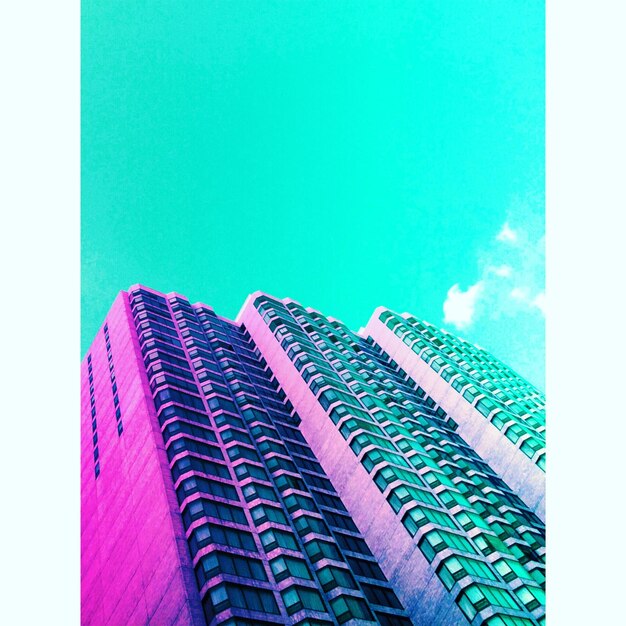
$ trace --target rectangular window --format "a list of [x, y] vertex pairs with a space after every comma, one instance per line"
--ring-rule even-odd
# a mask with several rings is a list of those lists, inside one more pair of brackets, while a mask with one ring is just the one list
[[288, 556], [281, 556], [270, 561], [270, 566], [274, 575], [276, 582], [279, 582], [288, 577], [301, 578], [299, 579], [311, 580], [312, 578], [307, 565], [305, 561]]
[[288, 614], [291, 615], [303, 609], [323, 612], [325, 609], [321, 597], [317, 591], [302, 587], [294, 586], [288, 588], [281, 592], [282, 597]]

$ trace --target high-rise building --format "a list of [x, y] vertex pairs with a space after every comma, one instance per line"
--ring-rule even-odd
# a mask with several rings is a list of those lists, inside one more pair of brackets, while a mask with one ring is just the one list
[[[400, 354], [372, 322], [395, 316], [379, 309], [366, 331], [359, 336], [339, 322], [289, 300], [280, 301], [261, 293], [250, 295], [236, 321], [225, 320], [204, 304], [190, 304], [185, 297], [136, 286], [118, 296], [82, 364], [82, 623], [86, 625], [241, 625], [445, 625], [536, 626], [545, 623], [545, 526], [523, 489], [508, 484], [501, 466], [475, 449], [469, 426], [473, 414], [425, 388], [411, 355]], [[499, 386], [507, 396], [504, 406], [535, 408], [539, 401], [510, 371], [485, 353], [448, 335], [445, 342], [431, 326], [429, 338], [457, 368], [481, 360], [485, 375], [471, 374], [475, 389], [472, 411], [487, 395], [481, 384], [500, 401]], [[542, 439], [537, 410], [529, 416], [507, 408], [530, 434]], [[510, 466], [524, 456], [539, 465], [538, 450], [531, 456], [517, 439]], [[402, 343], [417, 320], [399, 318], [408, 330], [385, 329]], [[492, 411], [481, 417], [483, 429], [497, 427]]]
[[407, 314], [401, 316], [380, 307], [372, 317], [366, 329], [367, 334], [393, 358], [447, 413], [454, 415], [459, 427], [457, 432], [545, 522], [545, 398], [542, 393], [507, 366], [485, 350]]

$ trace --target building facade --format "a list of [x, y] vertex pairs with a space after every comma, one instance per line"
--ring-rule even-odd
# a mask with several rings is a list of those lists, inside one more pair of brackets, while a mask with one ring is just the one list
[[447, 412], [454, 415], [459, 427], [457, 432], [490, 465], [541, 519], [545, 521], [545, 398], [543, 394], [506, 365], [485, 350], [407, 314], [401, 316], [380, 307], [373, 315], [366, 328], [366, 333], [380, 346]]
[[385, 625], [489, 624], [493, 626], [531, 626], [545, 623], [545, 528], [537, 511], [464, 436], [465, 413], [449, 409], [422, 386], [410, 361], [402, 364], [374, 329], [359, 336], [337, 321], [289, 300], [280, 301], [261, 293], [250, 295], [235, 322], [220, 317], [208, 306], [190, 303], [185, 297], [136, 286], [118, 296], [82, 364], [82, 623], [86, 625], [150, 624], [307, 625]]

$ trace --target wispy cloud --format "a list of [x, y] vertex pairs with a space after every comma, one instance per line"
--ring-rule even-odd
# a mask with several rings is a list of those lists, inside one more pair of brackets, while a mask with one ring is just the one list
[[544, 270], [544, 246], [543, 223], [534, 223], [522, 212], [516, 220], [514, 216], [506, 220], [491, 242], [477, 259], [477, 274], [476, 281], [464, 290], [461, 284], [457, 283], [450, 287], [443, 305], [444, 323], [451, 324], [458, 329], [467, 328], [480, 319], [496, 319], [503, 315], [514, 316], [523, 313], [545, 315]]
[[458, 284], [453, 285], [448, 291], [446, 300], [443, 305], [444, 315], [444, 322], [449, 323], [460, 329], [471, 325], [475, 312], [476, 303], [481, 294], [483, 287], [482, 281], [479, 282], [469, 287], [466, 291], [462, 291]]
[[525, 301], [528, 299], [528, 290], [524, 288], [520, 287], [516, 287], [511, 290], [510, 295], [514, 300]]
[[487, 271], [492, 273], [499, 277], [506, 278], [510, 277], [513, 271], [513, 269], [508, 265], [505, 264], [500, 266], [495, 267], [493, 266], [489, 267]]
[[504, 224], [502, 228], [496, 237], [497, 241], [513, 243], [517, 241], [518, 237], [517, 232], [511, 228], [507, 220]]
[[540, 292], [531, 302], [531, 305], [539, 309], [545, 316], [546, 298], [544, 292]]

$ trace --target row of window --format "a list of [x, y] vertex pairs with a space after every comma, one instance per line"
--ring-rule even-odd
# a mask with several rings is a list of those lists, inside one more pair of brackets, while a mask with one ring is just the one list
[[[282, 397], [274, 392], [261, 392], [258, 384], [264, 382], [263, 389], [271, 389], [272, 383], [268, 380], [253, 380], [249, 377], [251, 385], [238, 384], [230, 387], [231, 391], [245, 391], [261, 403], [266, 411], [250, 414], [250, 431], [255, 437], [255, 445], [272, 471], [284, 469], [297, 475], [299, 467], [282, 456], [291, 458], [299, 465], [314, 458], [300, 432], [279, 420], [287, 418], [286, 414], [276, 415], [276, 409]], [[336, 496], [330, 482], [311, 473], [306, 473], [307, 481], [285, 473], [273, 477], [274, 483], [281, 494], [288, 489], [293, 489], [314, 495], [315, 500], [299, 493], [292, 493], [282, 497], [286, 509], [291, 512], [298, 510], [320, 512], [315, 503], [321, 506], [346, 511], [342, 503]], [[305, 560], [289, 556], [280, 556], [269, 562], [277, 580], [289, 577], [310, 580], [311, 576]], [[325, 592], [340, 586], [358, 590], [354, 578], [347, 569], [331, 566], [315, 571]], [[274, 528], [260, 534], [263, 546], [268, 552], [277, 548], [293, 551], [301, 549], [293, 534]], [[331, 542], [313, 541], [305, 544], [306, 553], [312, 563], [317, 563], [321, 554], [339, 561], [343, 560], [340, 550]], [[297, 518], [296, 527], [301, 537], [312, 531], [329, 536], [329, 527], [316, 517], [301, 516]], [[335, 537], [342, 549], [360, 551], [365, 554], [371, 553], [362, 539], [335, 533]], [[353, 532], [357, 530], [351, 519], [324, 509], [322, 515], [330, 519], [333, 524]], [[390, 589], [376, 587], [372, 594], [379, 589], [377, 600], [385, 605], [401, 608], [397, 599]], [[282, 595], [289, 612], [299, 610], [303, 607], [293, 586], [289, 588], [288, 596]], [[273, 507], [261, 505], [253, 509], [253, 516], [260, 520], [284, 522], [286, 520], [271, 520]], [[222, 343], [232, 342], [234, 332], [222, 335]], [[316, 489], [308, 490], [306, 483], [310, 478], [317, 481]], [[233, 348], [238, 355], [240, 343]], [[322, 472], [317, 463], [314, 471]], [[245, 371], [248, 364], [242, 363]], [[212, 324], [212, 333], [216, 324]], [[278, 396], [274, 401], [273, 394]], [[258, 486], [254, 489], [258, 494]], [[332, 493], [325, 493], [321, 489]]]
[[[398, 338], [411, 347], [412, 350], [444, 379], [510, 440], [515, 444], [519, 441], [519, 449], [545, 471], [545, 453], [540, 453], [545, 447], [545, 416], [541, 402], [528, 405], [525, 398], [537, 399], [542, 395], [524, 381], [521, 385], [524, 393], [521, 397], [510, 389], [508, 393], [504, 392], [501, 385], [497, 386], [483, 378], [485, 369], [475, 370], [460, 359], [453, 349], [436, 339], [424, 338], [418, 329], [414, 332], [407, 321], [386, 310], [380, 318], [394, 333]], [[507, 368], [510, 377], [521, 381], [517, 375]], [[478, 357], [468, 357], [474, 364]], [[435, 343], [435, 351], [431, 348]], [[529, 388], [532, 392], [528, 395]]]
[[[245, 423], [234, 416], [239, 412], [236, 403], [228, 399], [229, 389], [206, 372], [204, 392], [210, 392], [209, 407], [213, 412], [227, 416], [222, 425], [229, 423], [235, 427], [221, 430], [222, 440], [240, 442], [236, 445], [227, 447], [228, 457], [235, 467], [244, 469], [246, 476], [257, 472], [257, 466], [241, 460], [260, 461], [259, 457], [248, 447], [253, 441], [238, 428], [245, 428]], [[189, 427], [170, 427], [177, 423], [175, 414], [170, 414], [164, 420], [170, 458], [175, 458], [182, 451], [194, 453], [193, 459], [223, 457], [217, 450], [209, 448], [211, 436], [202, 436], [202, 432], [191, 433]], [[239, 529], [227, 529], [217, 524], [203, 524], [194, 528], [190, 536], [190, 545], [193, 554], [206, 547], [220, 544], [239, 549], [256, 550], [252, 535]], [[173, 397], [176, 402], [192, 407], [200, 412], [200, 406], [181, 394], [194, 391], [193, 387], [179, 381], [186, 379], [177, 371], [161, 372], [154, 369], [153, 391], [161, 394], [157, 399], [157, 408], [167, 411]], [[211, 553], [201, 558], [196, 567], [200, 587], [218, 571], [264, 580], [265, 572], [261, 569], [249, 570], [233, 555]], [[182, 513], [187, 526], [211, 513], [221, 518], [232, 514], [232, 510], [223, 508], [223, 503], [216, 503], [204, 498], [188, 501]], [[180, 500], [192, 497], [198, 492], [224, 496], [222, 483], [192, 476], [181, 481], [178, 486]], [[246, 590], [241, 594], [234, 588], [227, 595], [231, 606], [271, 612], [274, 607], [268, 596], [264, 605], [262, 596]], [[283, 601], [289, 614], [302, 608], [323, 609], [316, 600], [315, 593], [290, 587], [284, 593]], [[270, 551], [276, 547], [292, 550], [299, 549], [295, 537], [286, 531], [271, 529], [259, 534], [264, 549]], [[254, 481], [243, 485], [244, 499], [252, 504], [260, 499], [276, 501], [276, 495], [270, 487]], [[255, 524], [263, 519], [279, 519], [283, 510], [261, 505], [252, 508]], [[229, 365], [237, 356], [225, 340], [220, 342], [220, 355], [228, 354]], [[236, 393], [243, 392], [256, 396], [252, 387], [236, 382], [229, 387]], [[217, 598], [211, 589], [211, 610], [219, 612], [225, 597]], [[206, 346], [204, 359], [213, 360], [210, 347]], [[192, 345], [199, 345], [197, 336]], [[165, 337], [159, 337], [159, 341], [166, 342]], [[266, 397], [266, 405], [273, 401]], [[218, 370], [214, 370], [216, 375], [223, 374]], [[244, 523], [245, 516], [237, 521]]]
[[[266, 401], [271, 398], [270, 394], [260, 394], [257, 386], [253, 384], [255, 394], [263, 403], [267, 412], [254, 416], [264, 421], [262, 425], [257, 423], [251, 430], [257, 440], [261, 437], [269, 437], [281, 441], [279, 433], [285, 437], [282, 445], [267, 441], [257, 442], [258, 449], [265, 456], [274, 452], [284, 455], [290, 454], [292, 459], [297, 460], [303, 457], [314, 458], [307, 446], [300, 445], [305, 442], [300, 432], [278, 421], [267, 419], [275, 407]], [[353, 577], [348, 570], [333, 566], [320, 569], [316, 572], [324, 591], [328, 591], [338, 586], [354, 589], [358, 588]], [[270, 563], [277, 579], [288, 576], [305, 579], [311, 578], [305, 561], [291, 557], [279, 557]], [[272, 530], [260, 535], [266, 549], [271, 550], [278, 546], [290, 550], [297, 550], [298, 546], [293, 535], [276, 530]], [[324, 493], [318, 489], [310, 490], [318, 504], [345, 511], [342, 503], [335, 495], [331, 483], [327, 479], [319, 485], [319, 477], [317, 486], [333, 493]], [[282, 498], [288, 511], [302, 510], [318, 512], [313, 500], [300, 494], [294, 493]], [[329, 554], [333, 558], [341, 560], [341, 554], [330, 542], [312, 543], [306, 544], [307, 554], [316, 563], [318, 554]], [[308, 492], [307, 486], [302, 480], [287, 474], [282, 474], [273, 479], [280, 492], [290, 488]], [[371, 554], [362, 539], [334, 533], [342, 549], [360, 551], [365, 554]], [[349, 531], [357, 531], [351, 519], [326, 510], [322, 513], [333, 523]], [[392, 591], [378, 586], [379, 591], [378, 601], [386, 605], [402, 608]], [[329, 530], [325, 524], [316, 518], [308, 518], [308, 523], [299, 525], [299, 532], [306, 532], [313, 523], [316, 531], [328, 536]], [[295, 592], [289, 591], [294, 600], [293, 610], [299, 610]], [[298, 471], [292, 463], [288, 470], [294, 473]], [[298, 517], [298, 522], [305, 522], [306, 516]], [[313, 474], [307, 473], [307, 479], [313, 478]], [[285, 603], [291, 606], [285, 597]], [[269, 423], [276, 427], [269, 428]]]
[[108, 324], [105, 323], [103, 331], [104, 333], [106, 348], [111, 387], [113, 398], [115, 414], [118, 436], [121, 436], [123, 431], [123, 427], [120, 404], [115, 373], [114, 369], [113, 356], [112, 356]]
[[[412, 477], [411, 481], [426, 489], [411, 492], [390, 493], [388, 499], [397, 513], [407, 503], [416, 501], [439, 507], [413, 506], [404, 515], [403, 522], [411, 534], [417, 534], [419, 528], [428, 524], [461, 531], [477, 526], [485, 529], [487, 525], [477, 513], [460, 512], [454, 518], [445, 512], [445, 503], [439, 502], [431, 490], [436, 489], [438, 494], [444, 493], [440, 487], [445, 487], [453, 507], [460, 501], [471, 510], [470, 502], [459, 493], [447, 473], [459, 466], [442, 456], [442, 472], [437, 463], [433, 463], [423, 445], [429, 443], [431, 432], [424, 433], [424, 441], [415, 446], [418, 440], [412, 440], [411, 433], [398, 427], [398, 423], [419, 424], [420, 429], [430, 429], [428, 411], [421, 411], [422, 419], [418, 420], [414, 414], [404, 412], [406, 407], [410, 411], [416, 406], [399, 397], [398, 413], [385, 399], [381, 402], [374, 396], [368, 397], [368, 388], [372, 388], [360, 374], [358, 366], [363, 354], [368, 352], [368, 346], [348, 346], [326, 325], [310, 318], [314, 315], [296, 317], [302, 328], [296, 328], [292, 319], [289, 323], [277, 310], [279, 306], [269, 305], [264, 297], [256, 303], [259, 311], [314, 392], [319, 393], [320, 403], [327, 409], [331, 407], [330, 414], [346, 439], [350, 439], [353, 450], [358, 454], [366, 447], [369, 451], [360, 458], [368, 471], [380, 476], [379, 467], [402, 472]], [[354, 409], [355, 398], [346, 396], [327, 365], [320, 365], [325, 357], [336, 367], [339, 362], [347, 372], [346, 379], [359, 396], [359, 401], [365, 405], [365, 410]], [[372, 422], [371, 411], [376, 411], [377, 417], [390, 409], [400, 417], [400, 422], [393, 424], [397, 418], [385, 417], [392, 422], [391, 428], [384, 430], [388, 436], [392, 431], [404, 455], [395, 453], [388, 439], [375, 435], [383, 431]], [[476, 473], [471, 477], [485, 487], [507, 487], [493, 475], [477, 475], [476, 470], [486, 470], [477, 463], [473, 468], [469, 462], [470, 472]], [[435, 410], [437, 420], [449, 439], [454, 439], [445, 415], [442, 411]], [[362, 413], [366, 419], [349, 419], [339, 424], [343, 418], [338, 411], [338, 407], [346, 407], [346, 415]], [[383, 393], [384, 386], [376, 384], [377, 396], [396, 402], [393, 394]], [[483, 553], [493, 551], [492, 542], [484, 539]], [[480, 553], [469, 541], [460, 535], [453, 535], [464, 539], [471, 552]], [[393, 380], [386, 387], [397, 391], [400, 386]], [[380, 367], [380, 363], [373, 363], [369, 373], [373, 373]], [[498, 545], [505, 553], [511, 553], [501, 541]], [[418, 477], [407, 470], [412, 467], [419, 471]], [[316, 351], [318, 356], [314, 357], [303, 346]], [[315, 332], [315, 325], [319, 324], [320, 332]], [[428, 409], [435, 409], [432, 400]], [[497, 579], [497, 574], [490, 570], [492, 576]], [[309, 332], [309, 337], [303, 337], [305, 331]], [[404, 382], [409, 378], [403, 373]], [[318, 341], [316, 346], [310, 339]]]
[[89, 382], [90, 404], [90, 409], [92, 433], [94, 468], [95, 478], [97, 479], [100, 474], [100, 469], [99, 452], [97, 427], [96, 406], [94, 390], [94, 384], [92, 360], [91, 352], [87, 356], [88, 378]]
[[[215, 333], [215, 338], [218, 343], [218, 349], [213, 353], [210, 346], [201, 347], [199, 342], [209, 335], [205, 332], [189, 331], [195, 333], [185, 335], [189, 341], [188, 347], [195, 346], [189, 350], [190, 357], [193, 349], [198, 357], [203, 360], [208, 356], [201, 353], [205, 350], [211, 359], [205, 363], [216, 363], [216, 369], [207, 368], [205, 381], [211, 386], [209, 402], [213, 401], [212, 412], [216, 424], [218, 419], [223, 420], [218, 426], [228, 442], [238, 441], [234, 446], [229, 442], [228, 453], [228, 460], [223, 460], [228, 464], [232, 463], [239, 479], [244, 480], [254, 477], [266, 482], [268, 477], [262, 468], [256, 463], [261, 461], [262, 457], [272, 471], [281, 471], [283, 466], [288, 468], [289, 459], [296, 461], [299, 468], [309, 464], [310, 470], [304, 478], [323, 480], [321, 469], [310, 452], [297, 437], [298, 431], [291, 432], [283, 430], [278, 426], [282, 424], [284, 428], [291, 428], [288, 423], [297, 423], [297, 418], [288, 413], [282, 414], [285, 405], [279, 394], [273, 394], [271, 388], [261, 374], [255, 385], [249, 374], [246, 378], [246, 382], [239, 380], [242, 370], [247, 369], [242, 364], [246, 358], [252, 361], [258, 360], [258, 356], [235, 337], [218, 329]], [[281, 509], [271, 506], [271, 501], [278, 502], [282, 496], [277, 496], [273, 490], [261, 482], [251, 481], [248, 485], [244, 498], [249, 502], [250, 510], [256, 511], [253, 515], [254, 524], [259, 525], [268, 523], [285, 524], [280, 519]], [[198, 444], [211, 444], [211, 436], [202, 436], [202, 432], [189, 433], [189, 428], [172, 428], [164, 435], [173, 442], [185, 440], [184, 444], [179, 444], [181, 452], [188, 445], [195, 448], [193, 452], [186, 452], [186, 456], [179, 456], [173, 464], [173, 469], [184, 464], [179, 462], [188, 461], [196, 469], [198, 463], [207, 462], [201, 447], [194, 447]], [[330, 491], [325, 483], [322, 487], [319, 483], [310, 493], [314, 496], [321, 508], [316, 507], [312, 499], [293, 492], [289, 496], [298, 496], [300, 500], [291, 498], [290, 502], [311, 506], [311, 511], [318, 515], [322, 512], [322, 515], [330, 519], [335, 527], [349, 523], [344, 520], [349, 519], [326, 509], [327, 506], [331, 506], [333, 496], [323, 491]], [[171, 376], [162, 378], [158, 384], [168, 386], [172, 384], [184, 389], [186, 383], [179, 383], [180, 380], [191, 380], [188, 374], [184, 375], [183, 361], [186, 367], [185, 353], [181, 343], [180, 355], [172, 358], [179, 358], [182, 363], [172, 364], [169, 370], [163, 370], [153, 369], [152, 375], [160, 376], [159, 372], [164, 372]], [[296, 551], [299, 547], [298, 541], [295, 535], [279, 529], [272, 528], [270, 532], [264, 535], [263, 547], [271, 551], [277, 546], [289, 550], [290, 548], [281, 544], [295, 545]], [[258, 428], [260, 424], [253, 422], [251, 428], [247, 428], [248, 420], [242, 420], [236, 415], [242, 415], [244, 411], [251, 411], [250, 406], [259, 405], [271, 413], [273, 408], [281, 414], [280, 421], [268, 420], [263, 422], [264, 428]], [[157, 350], [171, 355], [178, 347], [174, 342], [170, 342], [166, 337], [175, 338], [164, 329], [170, 328], [167, 323], [162, 323], [163, 328], [157, 329], [160, 336], [152, 335], [148, 338], [152, 346], [152, 351], [146, 351], [145, 357]], [[202, 483], [190, 481], [184, 477], [184, 471], [177, 470], [179, 477], [183, 478], [178, 487], [185, 498], [191, 498], [197, 493], [203, 493], [209, 491], [215, 483], [222, 485], [220, 481], [214, 481]], [[272, 479], [280, 494], [290, 488], [296, 491], [303, 491], [303, 486], [295, 476], [278, 480]], [[332, 572], [323, 574], [329, 576], [328, 584], [332, 585], [335, 577], [341, 581], [338, 586], [348, 585], [349, 572], [337, 566], [338, 574]], [[202, 549], [214, 543], [212, 537], [215, 532], [214, 529], [208, 529], [208, 537], [200, 530], [200, 536], [195, 538], [197, 550]], [[322, 552], [326, 551], [333, 552], [326, 547], [335, 545], [329, 542], [322, 542], [322, 546], [317, 545], [318, 539], [306, 543], [307, 548], [306, 553], [310, 558], [309, 552], [316, 556], [318, 550]], [[375, 603], [374, 597], [379, 596], [379, 601], [394, 602], [389, 598], [385, 599], [386, 587], [376, 587], [370, 591], [369, 601]], [[403, 421], [399, 419], [396, 423], [382, 422], [385, 431], [388, 435], [393, 428], [397, 429], [394, 436], [406, 437], [406, 433], [398, 428]], [[426, 473], [426, 485], [432, 480], [444, 485], [447, 478], [446, 473], [434, 472]], [[284, 606], [295, 607], [300, 602], [307, 602], [300, 597], [300, 593], [289, 593], [289, 601], [283, 600]], [[371, 567], [373, 571], [368, 573], [371, 578], [375, 578], [375, 564], [365, 559], [361, 559], [357, 562], [362, 572]], [[221, 374], [232, 375], [232, 378], [227, 378], [228, 383], [224, 385], [212, 379], [209, 371], [215, 371]], [[371, 406], [365, 405], [369, 410], [374, 406], [377, 413], [384, 411], [387, 406], [387, 402], [379, 402], [373, 397]], [[381, 623], [404, 623], [402, 618], [389, 622], [389, 615], [383, 614], [379, 615], [377, 610], [377, 617]], [[174, 314], [181, 315], [185, 320], [191, 319], [194, 312], [183, 307]], [[234, 561], [223, 566], [224, 571], [231, 567], [230, 573], [244, 572]], [[187, 411], [194, 411], [192, 403], [187, 402], [187, 398], [182, 395], [176, 398], [176, 402], [181, 402], [187, 406]], [[167, 409], [174, 406], [170, 400], [161, 403], [159, 416], [163, 415]], [[162, 421], [166, 430], [169, 426], [177, 423], [176, 418], [171, 416]], [[309, 517], [306, 523], [307, 526], [315, 526], [319, 522], [323, 524], [317, 517]], [[417, 511], [410, 518], [417, 524], [425, 514], [418, 515]], [[214, 558], [207, 567], [206, 572], [211, 572], [216, 568]], [[410, 464], [406, 469], [409, 474], [419, 478], [419, 474], [413, 474], [414, 465]], [[360, 392], [365, 386], [347, 388], [348, 396], [356, 389]], [[210, 460], [216, 466], [212, 468], [214, 472], [216, 467], [226, 467], [221, 464], [219, 459]], [[329, 405], [338, 399], [343, 400], [340, 396], [326, 398]], [[355, 538], [344, 534], [344, 546], [341, 547], [345, 549], [345, 543]], [[235, 402], [226, 398], [229, 389], [234, 396]], [[276, 568], [289, 570], [290, 566], [283, 563]], [[307, 562], [306, 557], [301, 560], [295, 559], [306, 567]], [[254, 440], [244, 436], [247, 431], [254, 436]], [[437, 510], [426, 505], [423, 509], [430, 511]], [[199, 379], [204, 369], [196, 370]], [[406, 495], [402, 491], [398, 497], [398, 501]], [[203, 410], [198, 406], [196, 412], [201, 415]], [[253, 451], [255, 447], [261, 452], [260, 456]], [[298, 571], [297, 565], [292, 565], [291, 569]], [[264, 368], [260, 368], [259, 374], [265, 373]], [[367, 601], [357, 598], [362, 601], [367, 609]], [[219, 366], [217, 365], [214, 354], [218, 357]], [[341, 555], [336, 547], [337, 555], [341, 560]], [[209, 433], [213, 434], [213, 430], [205, 429]], [[181, 371], [174, 370], [175, 367], [180, 367]], [[464, 517], [464, 524], [470, 523]], [[305, 515], [297, 519], [303, 521]], [[351, 567], [357, 567], [355, 563], [351, 563]], [[271, 571], [277, 576], [273, 566]], [[418, 455], [414, 455], [409, 458], [415, 459]], [[347, 556], [349, 561], [355, 557]], [[277, 476], [289, 476], [283, 473]], [[294, 586], [290, 586], [285, 591], [290, 590]], [[424, 488], [423, 481], [419, 485]], [[149, 361], [154, 364], [159, 361]], [[192, 392], [191, 397], [197, 397]], [[252, 434], [252, 428], [257, 429]], [[224, 496], [212, 493], [210, 495]], [[299, 528], [304, 529], [303, 523]], [[296, 607], [293, 611], [301, 610]], [[278, 558], [285, 558], [284, 554]], [[198, 399], [203, 407], [202, 400]], [[347, 527], [343, 530], [352, 530]], [[229, 544], [225, 544], [229, 547], [234, 547]], [[358, 572], [359, 575], [368, 575]], [[344, 393], [338, 388], [340, 394]], [[203, 312], [208, 317], [209, 313]], [[408, 454], [405, 449], [403, 454]], [[159, 386], [155, 383], [155, 389]], [[188, 391], [194, 391], [190, 387]], [[181, 390], [179, 394], [185, 394]], [[430, 411], [434, 407], [428, 407]], [[299, 450], [296, 446], [302, 446]], [[315, 475], [319, 470], [319, 476]], [[328, 534], [328, 528], [324, 531]], [[246, 402], [240, 403], [242, 399]], [[427, 412], [425, 406], [423, 411]], [[214, 525], [220, 527], [219, 523]], [[236, 540], [228, 539], [232, 542]], [[306, 586], [301, 588], [306, 590]], [[333, 514], [336, 518], [332, 519]], [[271, 428], [269, 424], [276, 429]], [[291, 471], [290, 467], [287, 471]]]

